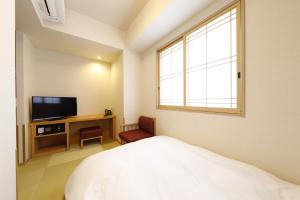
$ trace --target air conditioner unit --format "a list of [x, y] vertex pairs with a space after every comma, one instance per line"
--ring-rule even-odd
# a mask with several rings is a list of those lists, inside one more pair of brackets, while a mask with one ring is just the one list
[[64, 0], [31, 0], [35, 10], [37, 14], [40, 19], [45, 21], [59, 23], [63, 23], [65, 19], [65, 7]]

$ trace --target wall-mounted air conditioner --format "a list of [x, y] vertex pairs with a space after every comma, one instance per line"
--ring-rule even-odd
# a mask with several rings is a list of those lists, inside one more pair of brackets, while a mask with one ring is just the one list
[[59, 23], [63, 23], [65, 19], [65, 7], [64, 0], [31, 0], [32, 3], [37, 14], [40, 19], [41, 20], [51, 22]]

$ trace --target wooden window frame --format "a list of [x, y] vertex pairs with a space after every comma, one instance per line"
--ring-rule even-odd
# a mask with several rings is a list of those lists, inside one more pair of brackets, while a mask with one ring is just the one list
[[[213, 113], [228, 114], [233, 115], [244, 116], [245, 112], [245, 104], [244, 106], [245, 98], [245, 86], [244, 51], [244, 0], [239, 0], [231, 3], [227, 6], [213, 14], [201, 22], [178, 37], [157, 50], [156, 57], [157, 55], [157, 72], [156, 76], [157, 78], [156, 83], [157, 85], [156, 89], [157, 103], [157, 109], [166, 110], [188, 111], [195, 112], [204, 112]], [[237, 47], [237, 71], [240, 75], [240, 78], [237, 79], [237, 108], [225, 108], [203, 107], [192, 107], [186, 105], [186, 38], [189, 34], [193, 32], [224, 14], [234, 8], [238, 9], [237, 10]], [[166, 49], [181, 41], [183, 41], [183, 75], [184, 105], [182, 106], [160, 105], [160, 53]]]

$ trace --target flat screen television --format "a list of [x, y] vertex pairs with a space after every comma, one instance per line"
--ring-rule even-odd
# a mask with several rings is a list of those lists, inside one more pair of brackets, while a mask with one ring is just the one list
[[39, 96], [33, 96], [32, 99], [32, 121], [41, 120], [51, 120], [58, 119], [71, 116], [76, 116], [77, 114], [77, 98], [75, 97], [59, 97]]

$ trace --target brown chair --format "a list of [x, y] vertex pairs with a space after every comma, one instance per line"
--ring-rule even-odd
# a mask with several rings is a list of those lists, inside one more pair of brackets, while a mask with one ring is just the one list
[[138, 121], [138, 123], [130, 124], [126, 124], [121, 126], [122, 130], [122, 132], [118, 134], [121, 140], [121, 144], [124, 144], [137, 141], [142, 139], [147, 138], [154, 136], [155, 136], [156, 132], [156, 122], [155, 118], [145, 117], [146, 116], [141, 116]]

